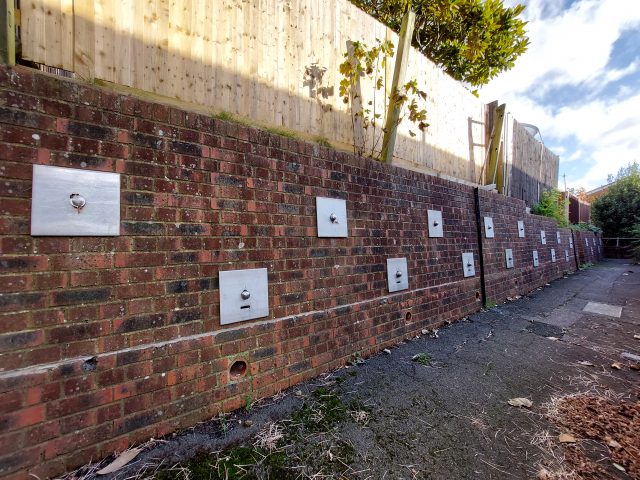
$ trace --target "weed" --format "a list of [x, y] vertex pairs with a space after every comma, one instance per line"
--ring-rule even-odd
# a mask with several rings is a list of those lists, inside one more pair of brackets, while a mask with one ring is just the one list
[[251, 411], [253, 405], [252, 398], [250, 394], [246, 394], [245, 397], [245, 410], [247, 413]]
[[314, 139], [315, 142], [319, 145], [323, 147], [326, 147], [331, 148], [332, 146], [330, 142], [327, 137], [321, 136], [316, 136]]
[[586, 262], [586, 263], [581, 264], [579, 268], [581, 270], [588, 269], [594, 266], [594, 264], [590, 262]]
[[338, 423], [346, 420], [348, 409], [335, 393], [322, 387], [313, 392], [313, 400], [310, 402], [305, 402], [301, 408], [293, 413], [292, 418], [293, 423], [302, 426], [306, 431], [314, 433], [327, 432], [331, 430]]
[[271, 133], [292, 139], [298, 139], [300, 138], [298, 134], [297, 133], [283, 127], [266, 127], [265, 130]]
[[218, 416], [218, 419], [222, 433], [226, 436], [226, 434], [229, 428], [229, 424], [226, 418], [227, 414], [221, 412]]
[[497, 306], [497, 302], [496, 304], [493, 300], [490, 299], [487, 299], [485, 304], [485, 308], [488, 309], [489, 309], [493, 308]]
[[[200, 452], [186, 462], [155, 473], [155, 480], [202, 480], [265, 479], [269, 478], [286, 480], [304, 478], [342, 478], [355, 458], [356, 452], [352, 444], [334, 437], [336, 429], [344, 422], [351, 420], [365, 426], [370, 418], [370, 409], [355, 400], [346, 405], [336, 393], [323, 386], [314, 391], [301, 407], [294, 411], [290, 419], [266, 425], [256, 436], [252, 444], [235, 445], [218, 452]], [[224, 416], [220, 414], [220, 422], [224, 432], [226, 425]], [[251, 407], [251, 398], [247, 395], [247, 406]], [[302, 458], [305, 463], [301, 465]]]
[[425, 353], [421, 353], [413, 356], [412, 359], [413, 361], [425, 366], [431, 366], [432, 364], [432, 358], [429, 354]]
[[365, 363], [365, 360], [364, 360], [359, 352], [355, 352], [357, 353], [352, 354], [350, 359], [347, 363], [348, 365], [353, 366], [357, 366]]
[[252, 126], [252, 124], [248, 121], [230, 112], [224, 110], [212, 115], [213, 118], [224, 121], [237, 123], [246, 126]]

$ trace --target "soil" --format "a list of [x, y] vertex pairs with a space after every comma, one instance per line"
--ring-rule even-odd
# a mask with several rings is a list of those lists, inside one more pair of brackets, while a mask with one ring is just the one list
[[[530, 295], [484, 311], [435, 332], [430, 332], [366, 360], [354, 354], [352, 365], [244, 409], [148, 445], [130, 465], [102, 479], [148, 478], [169, 479], [286, 479], [290, 478], [379, 479], [519, 479], [640, 478], [640, 373], [636, 365], [620, 356], [624, 352], [640, 354], [640, 302], [640, 268], [620, 261], [608, 261], [554, 282]], [[581, 311], [589, 301], [623, 306], [621, 319]], [[112, 458], [71, 473], [66, 478], [90, 478]], [[531, 408], [513, 407], [507, 401], [518, 396], [533, 401]], [[559, 443], [558, 434], [567, 432], [575, 437], [576, 443]], [[616, 361], [622, 369], [610, 367]]]

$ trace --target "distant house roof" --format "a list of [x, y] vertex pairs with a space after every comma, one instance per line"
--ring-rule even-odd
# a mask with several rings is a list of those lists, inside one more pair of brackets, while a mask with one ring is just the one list
[[586, 192], [585, 194], [589, 200], [589, 202], [591, 202], [607, 193], [608, 189], [616, 182], [612, 182], [612, 183], [607, 184]]

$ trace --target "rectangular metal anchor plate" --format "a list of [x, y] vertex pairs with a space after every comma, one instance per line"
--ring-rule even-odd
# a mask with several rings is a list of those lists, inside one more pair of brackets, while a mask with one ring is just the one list
[[557, 242], [560, 246], [561, 242], [561, 234], [558, 230], [556, 233], [557, 241]]
[[269, 316], [268, 287], [268, 274], [266, 268], [255, 269], [235, 270], [219, 272], [220, 310], [220, 324], [223, 325]]
[[428, 227], [429, 237], [434, 238], [443, 237], [443, 227], [442, 212], [437, 210], [428, 210], [427, 214], [428, 218]]
[[317, 228], [318, 232], [318, 237], [334, 237], [332, 238], [348, 237], [347, 212], [346, 205], [346, 201], [342, 199], [338, 199], [322, 197], [316, 197]]
[[573, 249], [573, 240], [570, 236], [569, 241], [569, 245], [570, 249]]
[[475, 270], [474, 257], [472, 252], [466, 252], [462, 254], [462, 261], [463, 267], [464, 277], [471, 277], [475, 276]]
[[552, 248], [551, 251], [551, 261], [555, 263], [556, 261], [556, 254], [555, 249]]
[[540, 231], [541, 243], [544, 245], [546, 245], [546, 234], [544, 230], [542, 230]]
[[538, 267], [539, 265], [539, 260], [538, 253], [535, 249], [532, 253], [533, 255], [533, 263], [534, 267]]
[[492, 217], [484, 217], [484, 221], [485, 237], [488, 238], [494, 238], [495, 235], [493, 221]]
[[505, 250], [506, 268], [513, 268], [514, 266], [514, 262], [512, 249], [507, 249]]
[[31, 236], [118, 236], [120, 232], [120, 174], [41, 165], [33, 165], [31, 225]]
[[388, 286], [389, 292], [394, 292], [409, 289], [408, 278], [408, 273], [407, 258], [392, 258], [387, 260], [387, 266]]
[[569, 254], [568, 250], [565, 250], [565, 261], [568, 262], [569, 262]]
[[520, 238], [524, 238], [525, 236], [525, 232], [524, 221], [520, 220], [517, 221], [518, 231], [518, 235]]

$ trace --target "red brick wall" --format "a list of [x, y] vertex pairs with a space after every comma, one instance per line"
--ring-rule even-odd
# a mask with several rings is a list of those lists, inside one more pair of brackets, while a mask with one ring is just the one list
[[[242, 405], [248, 393], [256, 400], [344, 364], [356, 352], [366, 356], [421, 331], [464, 316], [481, 308], [478, 248], [473, 189], [456, 183], [359, 158], [315, 145], [21, 68], [0, 68], [0, 363], [0, 475], [24, 479], [29, 472], [44, 478], [151, 437], [157, 437]], [[110, 238], [74, 237], [33, 237], [29, 236], [32, 164], [43, 164], [121, 173], [121, 236]], [[497, 302], [514, 293], [525, 293], [573, 268], [559, 251], [557, 264], [551, 264], [547, 251], [555, 242], [555, 224], [544, 218], [524, 214], [523, 202], [481, 192], [481, 212], [494, 218], [498, 238], [485, 240], [488, 297]], [[270, 317], [222, 328], [219, 322], [218, 271], [262, 267], [269, 270]], [[346, 198], [349, 221], [349, 238], [316, 238], [315, 196]], [[410, 290], [388, 295], [386, 284], [386, 258], [400, 256], [408, 257]], [[426, 209], [443, 210], [445, 238], [428, 239]], [[463, 279], [461, 252], [474, 252], [477, 276]], [[248, 361], [249, 373], [239, 380], [230, 379], [229, 366], [237, 359]], [[504, 247], [517, 251], [516, 270], [504, 269]], [[515, 219], [525, 218], [527, 237], [518, 242]], [[541, 267], [533, 269], [530, 250], [538, 246]], [[540, 227], [547, 231], [547, 249], [536, 244]]]

